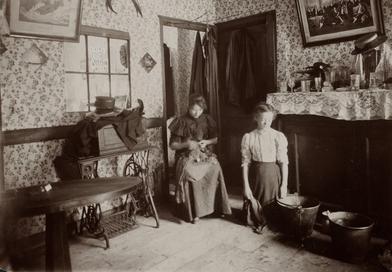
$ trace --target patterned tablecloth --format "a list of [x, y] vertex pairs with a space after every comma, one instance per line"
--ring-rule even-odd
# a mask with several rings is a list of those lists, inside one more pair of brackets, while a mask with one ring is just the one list
[[270, 93], [267, 97], [267, 103], [271, 104], [281, 114], [305, 114], [323, 116], [336, 119], [349, 120], [365, 120], [388, 119], [392, 120], [392, 90], [377, 89], [375, 90], [367, 90], [343, 92], [314, 92], [306, 93], [302, 92], [292, 93]]

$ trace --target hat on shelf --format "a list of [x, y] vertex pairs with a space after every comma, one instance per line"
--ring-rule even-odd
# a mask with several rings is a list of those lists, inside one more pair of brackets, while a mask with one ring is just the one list
[[95, 106], [95, 112], [98, 114], [104, 114], [112, 112], [115, 110], [115, 99], [111, 97], [107, 96], [96, 96], [96, 98], [95, 102], [90, 104], [91, 106]]
[[355, 48], [354, 49], [351, 53], [353, 55], [368, 53], [370, 51], [383, 43], [388, 39], [385, 35], [380, 35], [377, 33], [370, 33], [365, 35], [364, 35], [357, 39], [354, 43]]

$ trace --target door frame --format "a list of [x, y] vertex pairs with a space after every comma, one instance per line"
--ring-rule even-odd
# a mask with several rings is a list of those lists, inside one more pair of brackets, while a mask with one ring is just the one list
[[169, 26], [178, 28], [205, 32], [207, 28], [207, 24], [196, 22], [189, 21], [181, 19], [158, 15], [159, 19], [160, 29], [160, 38], [161, 60], [162, 86], [162, 97], [163, 105], [162, 125], [161, 123], [162, 131], [162, 139], [164, 162], [164, 173], [165, 178], [162, 184], [162, 199], [168, 199], [170, 195], [169, 188], [170, 179], [169, 174], [168, 152], [168, 148], [167, 121], [167, 111], [166, 90], [165, 67], [164, 52], [163, 43], [164, 45], [163, 28], [165, 26]]
[[[224, 81], [225, 77], [222, 67], [225, 62], [225, 55], [222, 51], [222, 41], [224, 33], [234, 30], [248, 27], [254, 25], [262, 24], [266, 26], [266, 33], [267, 37], [271, 37], [269, 45], [267, 49], [269, 53], [266, 61], [271, 64], [273, 77], [271, 80], [271, 85], [267, 86], [268, 90], [273, 91], [277, 90], [277, 48], [276, 13], [275, 9], [270, 11], [264, 12], [253, 15], [232, 20], [218, 23], [215, 24], [217, 33], [218, 49], [219, 88], [218, 92], [220, 99], [220, 116], [222, 124], [225, 122], [224, 117], [225, 102], [223, 93], [225, 92], [226, 85]], [[226, 147], [222, 146], [225, 136], [222, 130], [223, 128], [223, 124], [220, 129], [218, 137], [223, 140], [218, 142], [218, 156], [220, 159], [222, 168], [225, 169], [227, 166], [224, 151]], [[226, 186], [233, 186], [230, 181]]]

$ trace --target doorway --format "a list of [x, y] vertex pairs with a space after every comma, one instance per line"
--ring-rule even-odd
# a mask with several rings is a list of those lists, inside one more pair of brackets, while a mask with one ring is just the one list
[[168, 17], [163, 16], [159, 16], [160, 22], [160, 36], [162, 63], [163, 101], [163, 119], [162, 126], [163, 146], [165, 173], [165, 179], [162, 185], [163, 198], [167, 198], [174, 193], [174, 175], [175, 171], [174, 166], [174, 152], [169, 147], [170, 132], [167, 127], [176, 116], [180, 116], [186, 113], [188, 106], [188, 101], [190, 88], [193, 52], [195, 45], [196, 35], [200, 35], [202, 40], [207, 28], [206, 24]]
[[[217, 154], [222, 167], [227, 187], [242, 187], [240, 147], [242, 136], [253, 129], [254, 125], [250, 113], [251, 105], [260, 101], [265, 101], [267, 93], [275, 91], [277, 86], [276, 31], [276, 11], [272, 11], [216, 24], [218, 60], [219, 87], [218, 91], [220, 127]], [[170, 46], [178, 48], [178, 40], [183, 42], [189, 38], [194, 40], [197, 30], [203, 35], [207, 28], [206, 24], [188, 21], [169, 17], [159, 16], [160, 22], [163, 93], [163, 116], [162, 128], [164, 160], [166, 178], [162, 185], [163, 197], [168, 198], [174, 186], [172, 177], [174, 160], [173, 153], [169, 149], [168, 144], [169, 134], [167, 127], [173, 116], [183, 114], [185, 109], [189, 93], [189, 85], [186, 85], [191, 76], [186, 71], [191, 69], [192, 62], [185, 59], [192, 58], [194, 42], [190, 44], [187, 55], [180, 57], [181, 50], [177, 50], [177, 59], [184, 58], [181, 62], [188, 65], [176, 69], [173, 54], [168, 54], [168, 46], [170, 51]], [[239, 31], [244, 31], [252, 42], [252, 48], [250, 57], [255, 80], [254, 94], [245, 105], [234, 105], [228, 102], [228, 86], [226, 82], [226, 70], [229, 44], [233, 33]], [[175, 88], [181, 84], [174, 81], [181, 77], [184, 88]], [[183, 73], [182, 78], [179, 73]]]
[[[275, 11], [272, 11], [216, 24], [218, 37], [218, 51], [219, 85], [220, 109], [221, 129], [219, 155], [225, 178], [228, 187], [242, 187], [241, 155], [240, 148], [243, 135], [256, 127], [251, 116], [252, 107], [258, 102], [266, 100], [267, 93], [275, 91], [277, 83], [276, 34], [276, 15]], [[230, 92], [233, 92], [228, 85], [227, 73], [228, 60], [230, 59], [229, 47], [233, 37], [239, 33], [246, 37], [251, 45], [249, 47], [251, 52], [248, 57], [251, 61], [248, 65], [253, 72], [254, 84], [254, 88], [253, 95], [249, 98], [243, 99], [239, 99], [238, 103], [233, 103]], [[240, 87], [247, 86], [249, 78], [245, 77], [240, 79]], [[241, 92], [244, 89], [239, 88]]]

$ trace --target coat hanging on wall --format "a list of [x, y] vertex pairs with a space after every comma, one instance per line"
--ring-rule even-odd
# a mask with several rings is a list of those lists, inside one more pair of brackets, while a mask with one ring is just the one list
[[198, 31], [196, 34], [195, 45], [193, 53], [192, 64], [190, 84], [190, 90], [189, 94], [193, 94], [195, 93], [203, 95], [207, 100], [208, 95], [206, 91], [206, 83], [204, 70], [205, 62], [201, 40], [200, 34]]
[[219, 117], [220, 107], [219, 101], [220, 101], [218, 92], [219, 88], [218, 66], [217, 47], [217, 42], [215, 33], [214, 29], [210, 29], [206, 34], [203, 39], [203, 43], [205, 55], [206, 56], [205, 61], [206, 91], [208, 95], [206, 98], [208, 102], [208, 107], [209, 113], [217, 123], [219, 129], [220, 127], [220, 121]]

